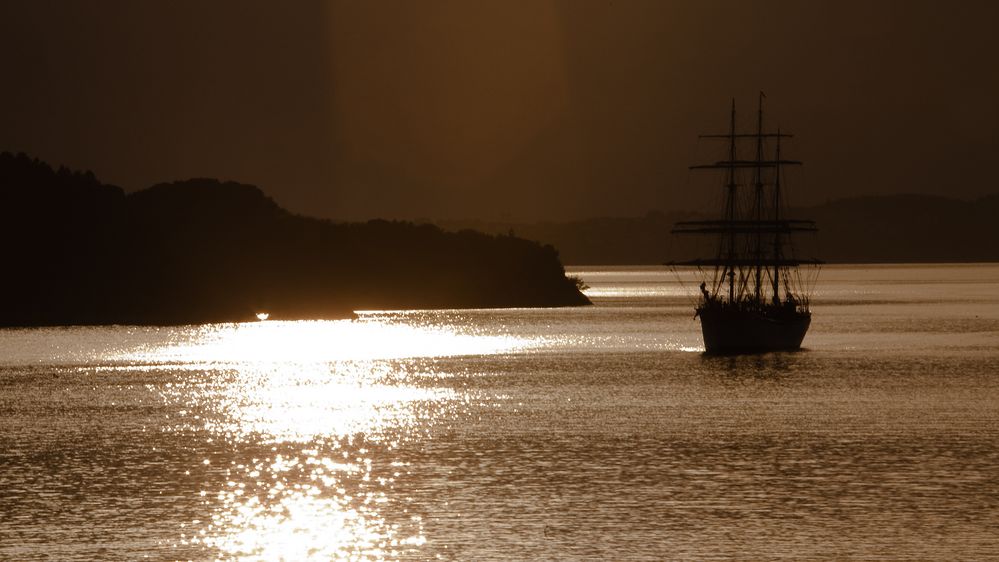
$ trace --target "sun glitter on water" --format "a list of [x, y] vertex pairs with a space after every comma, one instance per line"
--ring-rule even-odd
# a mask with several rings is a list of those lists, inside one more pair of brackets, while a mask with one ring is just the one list
[[219, 505], [211, 523], [212, 533], [192, 537], [191, 542], [204, 544], [234, 559], [247, 560], [364, 560], [397, 559], [402, 552], [413, 552], [426, 542], [421, 517], [408, 517], [404, 524], [388, 521], [382, 511], [391, 500], [386, 493], [392, 490], [393, 478], [372, 478], [372, 458], [357, 458], [355, 462], [343, 462], [321, 454], [318, 450], [306, 450], [303, 457], [280, 455], [248, 465], [236, 465], [225, 471], [228, 481], [214, 499]]
[[534, 342], [507, 335], [488, 335], [463, 332], [453, 326], [443, 325], [417, 326], [380, 319], [376, 314], [356, 320], [326, 321], [274, 321], [208, 325], [194, 328], [183, 338], [168, 345], [139, 350], [119, 359], [157, 363], [207, 363], [272, 364], [278, 362], [291, 362], [295, 363], [478, 355], [520, 351], [531, 347]]
[[397, 452], [400, 441], [462, 414], [473, 394], [434, 384], [425, 358], [517, 352], [539, 345], [536, 341], [495, 333], [475, 333], [429, 313], [418, 322], [392, 314], [364, 313], [354, 321], [267, 321], [186, 328], [168, 344], [135, 349], [123, 360], [146, 363], [153, 369], [203, 369], [204, 377], [179, 385], [166, 385], [160, 395], [180, 413], [173, 423], [173, 431], [206, 432], [208, 436], [260, 452], [257, 457], [202, 465], [211, 472], [201, 496], [212, 517], [182, 531], [181, 543], [206, 547], [228, 559], [388, 559], [417, 555], [426, 540], [421, 518], [407, 513], [407, 498], [395, 490], [397, 476], [406, 469]]

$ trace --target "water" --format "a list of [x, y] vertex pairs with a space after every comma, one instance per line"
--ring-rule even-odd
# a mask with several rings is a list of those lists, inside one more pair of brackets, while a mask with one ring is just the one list
[[827, 267], [820, 278], [805, 351], [741, 357], [703, 357], [691, 299], [697, 285], [655, 268], [590, 268], [573, 270], [591, 286], [594, 308], [365, 313], [355, 322], [262, 323], [168, 328], [107, 327], [0, 331], [0, 559], [444, 559], [968, 559], [999, 557], [999, 265]]

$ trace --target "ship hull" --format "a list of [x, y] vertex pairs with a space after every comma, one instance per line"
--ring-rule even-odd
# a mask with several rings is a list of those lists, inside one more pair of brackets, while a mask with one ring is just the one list
[[811, 316], [809, 312], [763, 310], [743, 310], [724, 307], [698, 308], [706, 353], [715, 354], [756, 353], [769, 351], [792, 350], [799, 349], [810, 324]]

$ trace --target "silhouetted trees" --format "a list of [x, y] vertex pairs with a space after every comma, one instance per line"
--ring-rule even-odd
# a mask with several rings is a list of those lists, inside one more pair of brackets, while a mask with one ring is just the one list
[[102, 184], [89, 172], [56, 171], [42, 161], [4, 152], [0, 157], [0, 204], [3, 211], [2, 232], [8, 250], [1, 289], [6, 298], [0, 310], [0, 325], [105, 324], [110, 323], [187, 323], [248, 320], [258, 311], [269, 311], [272, 318], [342, 318], [359, 309], [578, 305], [589, 303], [565, 274], [554, 248], [505, 235], [493, 236], [471, 231], [447, 233], [434, 226], [376, 220], [363, 224], [341, 224], [289, 214], [255, 187], [203, 178], [160, 185], [128, 195], [119, 188]]

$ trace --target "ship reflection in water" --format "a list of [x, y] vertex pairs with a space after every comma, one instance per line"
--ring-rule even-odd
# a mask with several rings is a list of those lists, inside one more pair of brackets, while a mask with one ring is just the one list
[[211, 518], [191, 520], [176, 546], [181, 549], [207, 547], [228, 557], [258, 559], [380, 559], [411, 555], [426, 542], [420, 513], [406, 509], [395, 490], [398, 477], [408, 472], [409, 464], [396, 454], [401, 441], [424, 437], [436, 423], [458, 417], [473, 394], [432, 386], [437, 373], [414, 363], [413, 359], [495, 354], [528, 348], [533, 342], [508, 336], [459, 333], [447, 326], [398, 323], [392, 313], [368, 313], [356, 321], [318, 322], [275, 322], [209, 326], [192, 330], [184, 340], [136, 350], [118, 359], [186, 370], [201, 365], [204, 377], [160, 389], [165, 403], [176, 407], [180, 417], [170, 430], [180, 433], [207, 433], [230, 446], [228, 455], [208, 455], [199, 468], [210, 483], [198, 492]]

